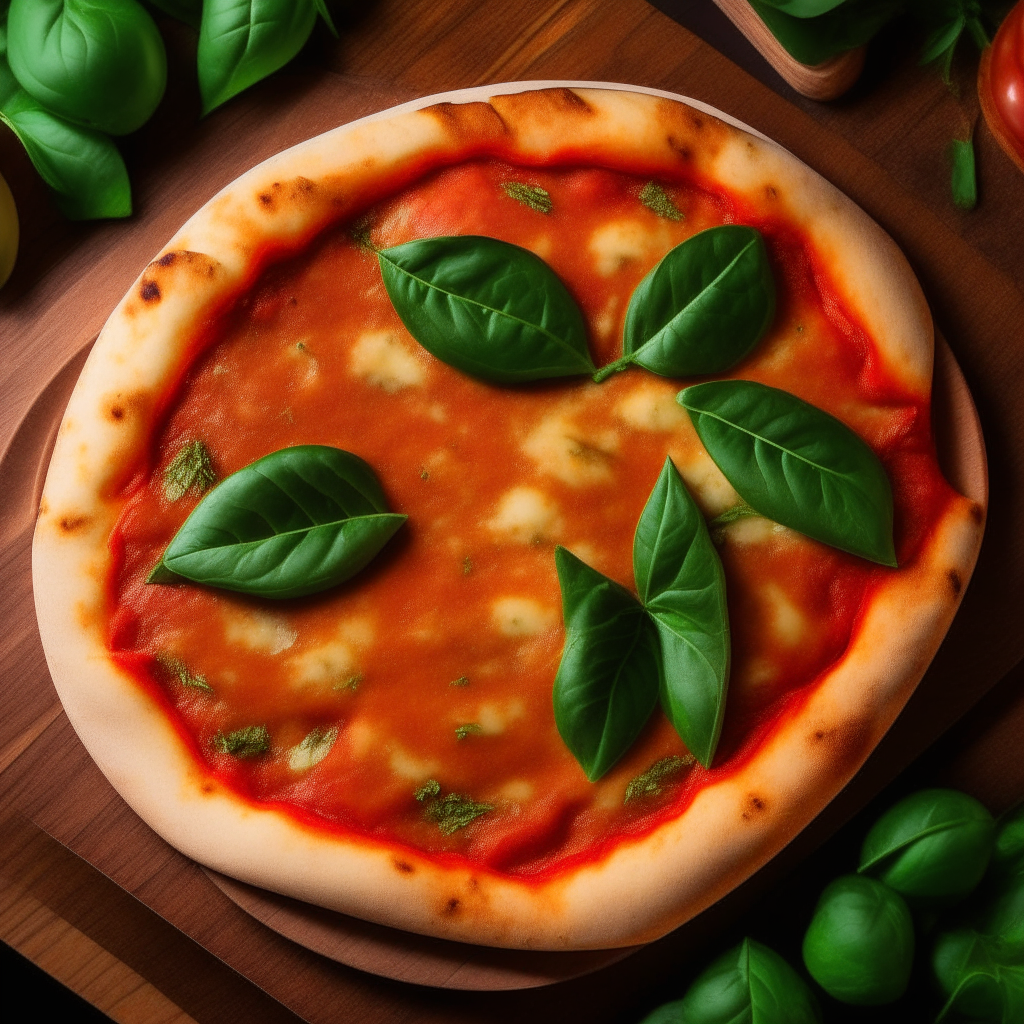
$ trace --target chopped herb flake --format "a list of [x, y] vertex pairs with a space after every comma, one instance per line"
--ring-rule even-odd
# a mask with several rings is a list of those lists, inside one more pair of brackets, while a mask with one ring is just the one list
[[482, 727], [477, 723], [467, 723], [458, 726], [455, 730], [457, 740], [462, 740], [473, 734], [477, 734], [482, 732]]
[[414, 794], [416, 800], [420, 802], [438, 797], [441, 791], [440, 785], [435, 779], [430, 779], [419, 789]]
[[370, 238], [370, 224], [368, 220], [364, 218], [357, 221], [351, 226], [350, 235], [359, 248], [365, 252], [375, 253], [376, 249], [373, 244]]
[[542, 187], [519, 182], [505, 182], [502, 187], [508, 197], [535, 211], [546, 215], [551, 213], [553, 206], [549, 193]]
[[429, 472], [426, 468], [422, 469], [421, 468], [420, 477], [421, 480], [425, 481], [429, 479]]
[[219, 733], [213, 738], [212, 745], [216, 750], [241, 758], [248, 758], [262, 754], [270, 750], [270, 739], [269, 732], [266, 726], [251, 726], [236, 730], [227, 734]]
[[658, 216], [669, 220], [678, 221], [683, 219], [683, 215], [671, 197], [662, 186], [653, 181], [649, 181], [642, 188], [639, 195], [640, 202]]
[[741, 501], [712, 520], [709, 524], [709, 529], [715, 530], [741, 519], [759, 515], [753, 508], [744, 502]]
[[466, 556], [462, 563], [462, 571], [463, 575], [469, 575], [472, 573], [474, 566], [471, 557]]
[[188, 688], [197, 689], [211, 694], [214, 692], [213, 687], [208, 684], [204, 675], [193, 672], [182, 660], [170, 655], [158, 654], [156, 660], [163, 668], [176, 677], [181, 684]]
[[638, 799], [660, 795], [668, 781], [682, 770], [695, 762], [694, 755], [688, 754], [684, 756], [673, 755], [660, 759], [644, 772], [630, 781], [626, 789], [624, 800], [625, 805]]
[[294, 771], [303, 771], [312, 768], [325, 758], [334, 744], [339, 733], [339, 728], [336, 726], [326, 729], [318, 727], [313, 729], [299, 744], [292, 748], [289, 757], [289, 767]]
[[169, 501], [177, 501], [193, 488], [201, 495], [216, 481], [216, 475], [212, 467], [210, 455], [204, 443], [198, 439], [186, 443], [164, 471], [164, 494]]
[[353, 691], [357, 690], [364, 678], [361, 672], [350, 676], [345, 679], [334, 684], [332, 688], [335, 691], [346, 690]]
[[470, 684], [469, 676], [461, 676], [451, 681], [449, 685], [455, 687], [464, 687]]

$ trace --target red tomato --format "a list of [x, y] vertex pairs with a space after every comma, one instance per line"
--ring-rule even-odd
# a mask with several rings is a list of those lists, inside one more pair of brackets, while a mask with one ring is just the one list
[[993, 125], [993, 131], [1004, 145], [1013, 147], [1019, 162], [1024, 156], [1024, 0], [1020, 0], [1000, 25], [988, 57], [987, 80], [988, 97], [982, 96], [982, 103], [987, 101], [998, 115], [1002, 133]]

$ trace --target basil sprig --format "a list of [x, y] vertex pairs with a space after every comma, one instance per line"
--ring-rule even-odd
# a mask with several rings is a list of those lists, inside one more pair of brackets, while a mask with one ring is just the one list
[[625, 322], [622, 358], [598, 371], [594, 380], [601, 380], [633, 363], [662, 376], [679, 377], [722, 373], [743, 359], [757, 344], [771, 325], [776, 305], [775, 286], [764, 240], [759, 231], [746, 226], [726, 225], [704, 230], [672, 249], [638, 285], [630, 300]]
[[731, 655], [723, 570], [702, 516], [668, 458], [641, 518], [634, 538], [634, 571], [641, 600], [561, 547], [556, 548], [556, 565], [562, 592], [566, 640], [553, 691], [554, 717], [561, 736], [592, 782], [603, 776], [632, 745], [660, 698], [664, 710], [693, 755], [707, 767], [712, 760], [721, 730]]
[[367, 565], [408, 518], [389, 512], [381, 487], [369, 465], [351, 453], [325, 446], [309, 445], [282, 449], [264, 457], [226, 478], [204, 497], [176, 534], [150, 580], [165, 583], [172, 574], [206, 585], [276, 599], [293, 598], [321, 591], [347, 580]]
[[588, 350], [586, 328], [582, 313], [563, 283], [543, 260], [521, 247], [483, 236], [452, 236], [416, 240], [377, 252], [383, 281], [395, 309], [412, 336], [437, 358], [472, 376], [492, 383], [513, 384], [541, 379], [592, 374], [595, 369]]
[[832, 416], [786, 392], [753, 381], [729, 380], [699, 384], [681, 391], [676, 400], [686, 409], [707, 452], [744, 501], [760, 514], [819, 541], [886, 566], [897, 566], [893, 537], [893, 498], [888, 476], [875, 454], [854, 432]]
[[0, 118], [16, 135], [37, 171], [54, 194], [55, 202], [63, 214], [73, 220], [128, 216], [132, 211], [131, 191], [127, 171], [119, 150], [109, 137], [93, 129], [73, 124], [48, 110], [19, 85], [8, 65], [0, 44]]

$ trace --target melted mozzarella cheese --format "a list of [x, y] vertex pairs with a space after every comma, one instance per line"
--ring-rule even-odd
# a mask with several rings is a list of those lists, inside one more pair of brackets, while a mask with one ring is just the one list
[[525, 439], [522, 450], [535, 462], [538, 472], [552, 476], [573, 486], [584, 486], [610, 480], [612, 476], [612, 464], [620, 443], [617, 431], [607, 429], [590, 437], [564, 413], [556, 412], [543, 418]]
[[503, 635], [511, 637], [522, 637], [536, 635], [554, 627], [560, 618], [553, 609], [544, 606], [532, 598], [518, 597], [506, 597], [494, 601], [492, 605], [492, 619], [498, 629]]
[[297, 633], [287, 620], [282, 617], [267, 613], [247, 611], [228, 607], [223, 612], [225, 638], [229, 644], [244, 646], [252, 650], [271, 655], [276, 655], [291, 647], [297, 639]]
[[525, 803], [532, 799], [535, 793], [535, 785], [524, 779], [514, 779], [504, 784], [497, 792], [497, 798], [517, 803]]
[[807, 620], [803, 613], [791, 600], [784, 590], [776, 584], [771, 583], [764, 586], [763, 595], [771, 609], [773, 630], [778, 641], [786, 646], [795, 646], [801, 642], [807, 629]]
[[691, 493], [706, 514], [713, 517], [719, 515], [740, 502], [738, 494], [703, 448], [682, 453], [682, 457], [673, 450], [673, 460]]
[[360, 335], [350, 351], [350, 367], [353, 374], [388, 393], [395, 393], [403, 389], [422, 385], [426, 379], [426, 367], [419, 351], [394, 331], [382, 330], [366, 332]]
[[656, 226], [635, 219], [620, 219], [604, 224], [593, 232], [588, 245], [597, 274], [608, 278], [630, 262], [652, 262], [672, 247], [671, 233], [663, 223]]
[[440, 770], [440, 765], [436, 760], [417, 757], [397, 744], [392, 744], [391, 749], [389, 763], [394, 774], [413, 783], [422, 783], [432, 776], [438, 774]]
[[666, 388], [655, 382], [644, 382], [622, 397], [614, 408], [615, 415], [630, 427], [647, 431], [658, 432], [685, 431], [690, 422], [687, 414], [675, 399], [677, 387]]
[[557, 505], [545, 494], [536, 488], [521, 486], [508, 491], [501, 499], [496, 514], [487, 524], [492, 532], [515, 542], [525, 544], [557, 539], [563, 528]]
[[486, 735], [498, 735], [506, 731], [507, 727], [525, 716], [526, 710], [522, 701], [514, 700], [505, 704], [487, 703], [480, 706], [476, 714], [476, 722], [480, 725], [482, 733]]
[[355, 653], [349, 645], [342, 641], [334, 641], [319, 646], [292, 658], [289, 678], [297, 687], [330, 687], [344, 684], [346, 680], [355, 675], [357, 664]]

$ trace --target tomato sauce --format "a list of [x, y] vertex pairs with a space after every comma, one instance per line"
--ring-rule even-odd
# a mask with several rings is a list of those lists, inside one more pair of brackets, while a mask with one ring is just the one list
[[[502, 388], [474, 381], [433, 358], [408, 335], [385, 293], [374, 255], [341, 224], [316, 239], [305, 254], [277, 262], [217, 321], [178, 387], [152, 442], [151, 460], [132, 478], [114, 537], [109, 642], [112, 657], [158, 697], [206, 770], [245, 799], [278, 807], [329, 832], [370, 838], [536, 878], [588, 859], [681, 813], [702, 786], [739, 766], [844, 653], [869, 594], [891, 572], [753, 516], [715, 531], [728, 586], [734, 663], [722, 739], [711, 770], [691, 765], [652, 796], [624, 803], [626, 784], [661, 759], [687, 751], [659, 709], [627, 755], [597, 784], [589, 783], [556, 731], [550, 693], [564, 638], [553, 550], [557, 542], [632, 590], [632, 536], [666, 455], [671, 456], [709, 520], [738, 499], [704, 451], [674, 395], [686, 384], [630, 368], [599, 385], [580, 380]], [[839, 302], [804, 239], [788, 225], [740, 211], [727, 196], [693, 182], [666, 183], [683, 219], [661, 219], [638, 201], [645, 180], [611, 170], [517, 168], [493, 159], [437, 170], [369, 211], [365, 221], [378, 248], [432, 235], [482, 234], [530, 248], [553, 267], [585, 312], [595, 364], [618, 357], [628, 296], [665, 251], [702, 229], [739, 220], [764, 232], [779, 290], [772, 331], [731, 375], [782, 387], [840, 417], [877, 451], [894, 485], [898, 560], [912, 561], [952, 494], [935, 465], [928, 407], [881, 374], [872, 341]], [[204, 442], [221, 479], [271, 451], [294, 444], [328, 444], [354, 452], [375, 468], [393, 510], [409, 515], [408, 523], [367, 569], [341, 587], [304, 599], [277, 603], [191, 585], [146, 585], [145, 578], [200, 496], [166, 499], [163, 472], [185, 443]], [[492, 810], [445, 836], [413, 795], [429, 779]], [[244, 760], [216, 750], [215, 736], [254, 725], [267, 727], [270, 751]], [[338, 731], [321, 762], [296, 768], [293, 751], [313, 729]], [[504, 194], [509, 180], [539, 185], [552, 196], [550, 215], [526, 208]], [[181, 665], [209, 688], [184, 685]]]

